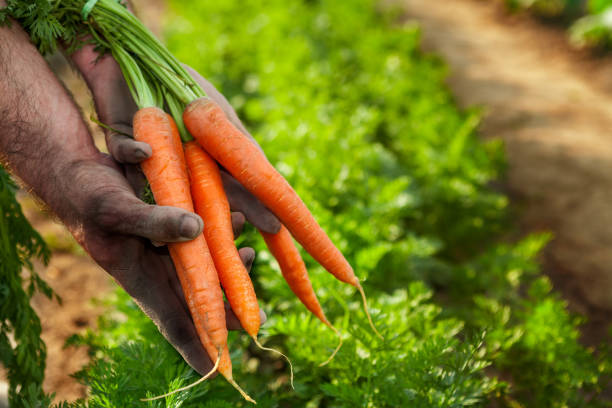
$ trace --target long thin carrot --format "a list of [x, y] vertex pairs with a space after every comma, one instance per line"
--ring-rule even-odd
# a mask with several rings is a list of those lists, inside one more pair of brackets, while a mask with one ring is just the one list
[[[158, 108], [151, 107], [139, 110], [134, 117], [134, 136], [136, 140], [148, 143], [152, 149], [152, 156], [140, 164], [150, 185], [157, 204], [181, 208], [194, 213], [190, 190], [186, 163], [178, 131], [171, 117]], [[217, 349], [221, 349], [227, 344], [227, 332], [222, 294], [212, 259], [204, 238], [201, 234], [195, 240], [169, 244], [175, 264], [180, 263], [182, 271], [178, 276], [184, 289], [187, 303], [193, 315], [201, 315], [210, 338]]]
[[311, 312], [338, 335], [340, 340], [337, 347], [329, 358], [321, 365], [324, 365], [331, 361], [342, 345], [342, 338], [339, 332], [329, 321], [326, 317], [310, 281], [306, 267], [302, 258], [292, 239], [291, 235], [284, 225], [282, 225], [280, 231], [275, 234], [269, 233], [259, 230], [267, 245], [270, 251], [277, 261], [281, 270], [282, 275], [293, 292], [307, 308]]
[[242, 326], [260, 348], [277, 353], [286, 358], [289, 363], [291, 372], [291, 383], [293, 387], [293, 368], [290, 359], [278, 350], [262, 346], [257, 337], [260, 327], [259, 307], [255, 292], [249, 275], [241, 260], [234, 242], [229, 202], [226, 197], [217, 163], [204, 151], [195, 140], [184, 144], [184, 149], [191, 180], [191, 189], [196, 211], [204, 220], [204, 235], [210, 247], [211, 252], [221, 284], [232, 309], [238, 318]]
[[[187, 303], [201, 341], [211, 359], [217, 360], [221, 352], [219, 372], [248, 399], [252, 401], [238, 386], [233, 379], [227, 344], [228, 335], [222, 294], [217, 273], [204, 236], [200, 234], [195, 240], [178, 243], [172, 243], [168, 245]], [[157, 204], [181, 208], [194, 213], [185, 158], [178, 130], [172, 117], [156, 107], [147, 107], [139, 110], [133, 119], [134, 139], [150, 144], [152, 151], [151, 157], [140, 164], [150, 185]]]
[[205, 96], [190, 103], [186, 108], [183, 115], [184, 123], [189, 131], [202, 147], [248, 190], [252, 193], [278, 217], [296, 239], [321, 265], [338, 279], [355, 287], [360, 291], [368, 319], [374, 331], [382, 338], [374, 326], [368, 311], [366, 298], [362, 287], [351, 266], [316, 221], [306, 206], [286, 180], [274, 168], [259, 148], [232, 124], [223, 111], [215, 102]]
[[190, 175], [192, 195], [196, 211], [204, 221], [204, 235], [209, 246], [221, 284], [232, 309], [249, 335], [256, 336], [260, 327], [260, 321], [259, 306], [253, 286], [248, 273], [240, 258], [238, 251], [234, 243], [234, 238], [232, 229], [230, 207], [223, 186], [218, 166], [214, 161], [196, 142], [192, 141], [184, 145], [185, 155]]

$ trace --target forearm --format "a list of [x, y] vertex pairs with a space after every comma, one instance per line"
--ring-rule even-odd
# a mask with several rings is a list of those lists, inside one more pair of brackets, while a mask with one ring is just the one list
[[76, 181], [68, 179], [73, 169], [89, 160], [94, 161], [99, 159], [99, 154], [91, 139], [87, 128], [70, 97], [48, 67], [46, 63], [17, 24], [10, 27], [0, 27], [0, 154], [11, 171], [30, 187], [48, 206], [62, 218], [72, 211], [71, 204], [65, 195]]

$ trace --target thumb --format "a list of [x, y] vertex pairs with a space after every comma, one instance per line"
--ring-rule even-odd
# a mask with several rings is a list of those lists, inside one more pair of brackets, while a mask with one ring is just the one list
[[196, 214], [177, 207], [151, 205], [144, 203], [134, 196], [125, 197], [121, 200], [116, 200], [109, 206], [102, 206], [111, 209], [99, 215], [98, 224], [117, 233], [128, 235], [134, 235], [146, 238], [152, 241], [167, 242], [180, 242], [192, 240], [200, 234], [203, 228], [203, 220]]

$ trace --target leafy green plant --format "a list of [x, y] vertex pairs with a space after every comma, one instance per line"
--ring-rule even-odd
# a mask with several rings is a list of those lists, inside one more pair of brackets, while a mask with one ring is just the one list
[[611, 6], [612, 6], [612, 1], [610, 0], [589, 0], [587, 4], [588, 10], [591, 14], [595, 14], [600, 13], [604, 11]]
[[[275, 367], [280, 361], [249, 348], [247, 339], [235, 336], [231, 345], [233, 351], [232, 360], [243, 370], [240, 381], [252, 391], [260, 406], [316, 406], [328, 404], [338, 407], [373, 406], [456, 407], [483, 405], [487, 395], [502, 388], [498, 382], [484, 377], [482, 371], [489, 363], [484, 359], [481, 340], [461, 341], [455, 335], [461, 331], [461, 323], [454, 319], [439, 319], [440, 308], [430, 303], [431, 292], [420, 283], [414, 283], [405, 290], [399, 290], [372, 306], [384, 312], [387, 324], [383, 332], [387, 341], [382, 342], [372, 335], [366, 322], [349, 325], [348, 314], [343, 316], [346, 344], [329, 366], [319, 367], [333, 347], [336, 340], [334, 334], [303, 312], [291, 314], [287, 319], [275, 320], [269, 333], [272, 340], [286, 338], [284, 346], [291, 355], [296, 371], [295, 392], [289, 388], [285, 367]], [[71, 344], [85, 344], [91, 347], [91, 357], [100, 356], [75, 377], [90, 386], [89, 406], [136, 406], [138, 398], [162, 393], [184, 386], [197, 378], [180, 357], [163, 339], [156, 329], [121, 291], [114, 303], [126, 319], [124, 325], [102, 318], [100, 331], [71, 339]], [[213, 380], [193, 389], [169, 397], [153, 406], [195, 407], [213, 399], [221, 400], [234, 406], [248, 406], [224, 381]], [[86, 401], [79, 401], [72, 406], [82, 406]], [[358, 310], [359, 303], [350, 306]]]
[[572, 43], [580, 47], [589, 46], [593, 47], [608, 48], [612, 45], [612, 2], [608, 0], [590, 1], [589, 6], [590, 14], [579, 19], [570, 27], [570, 38]]
[[519, 8], [532, 10], [539, 15], [548, 17], [573, 16], [580, 12], [583, 0], [505, 0], [508, 6], [514, 9], [519, 9]]
[[568, 26], [570, 41], [573, 45], [580, 48], [587, 47], [601, 49], [609, 49], [612, 45], [612, 1], [608, 0], [505, 0], [506, 5], [512, 10], [521, 9], [529, 10], [538, 15], [557, 18], [561, 17]]
[[[0, 166], [0, 352], [0, 361], [7, 371], [9, 383], [9, 401], [13, 407], [32, 407], [41, 404], [49, 405], [52, 397], [44, 393], [42, 386], [45, 366], [46, 348], [40, 337], [41, 331], [40, 320], [30, 305], [30, 300], [37, 291], [52, 299], [53, 292], [34, 270], [32, 261], [35, 257], [46, 263], [49, 257], [49, 252], [39, 234], [33, 229], [25, 218], [15, 197], [16, 187], [8, 174]], [[27, 277], [23, 271], [27, 269]]]

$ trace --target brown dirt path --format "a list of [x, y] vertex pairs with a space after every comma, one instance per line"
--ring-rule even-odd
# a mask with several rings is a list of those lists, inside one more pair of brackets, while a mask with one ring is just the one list
[[509, 165], [507, 185], [519, 213], [523, 231], [549, 230], [556, 237], [544, 253], [545, 269], [555, 284], [569, 300], [573, 309], [589, 316], [591, 322], [586, 328], [586, 341], [595, 342], [604, 339], [606, 326], [612, 322], [612, 59], [592, 57], [571, 49], [561, 28], [543, 24], [525, 15], [509, 15], [498, 2], [477, 0], [446, 0], [442, 1], [404, 0], [407, 19], [416, 21], [422, 28], [424, 49], [441, 55], [450, 66], [449, 84], [461, 106], [482, 106], [485, 111], [480, 133], [485, 137], [499, 137], [505, 141]]

